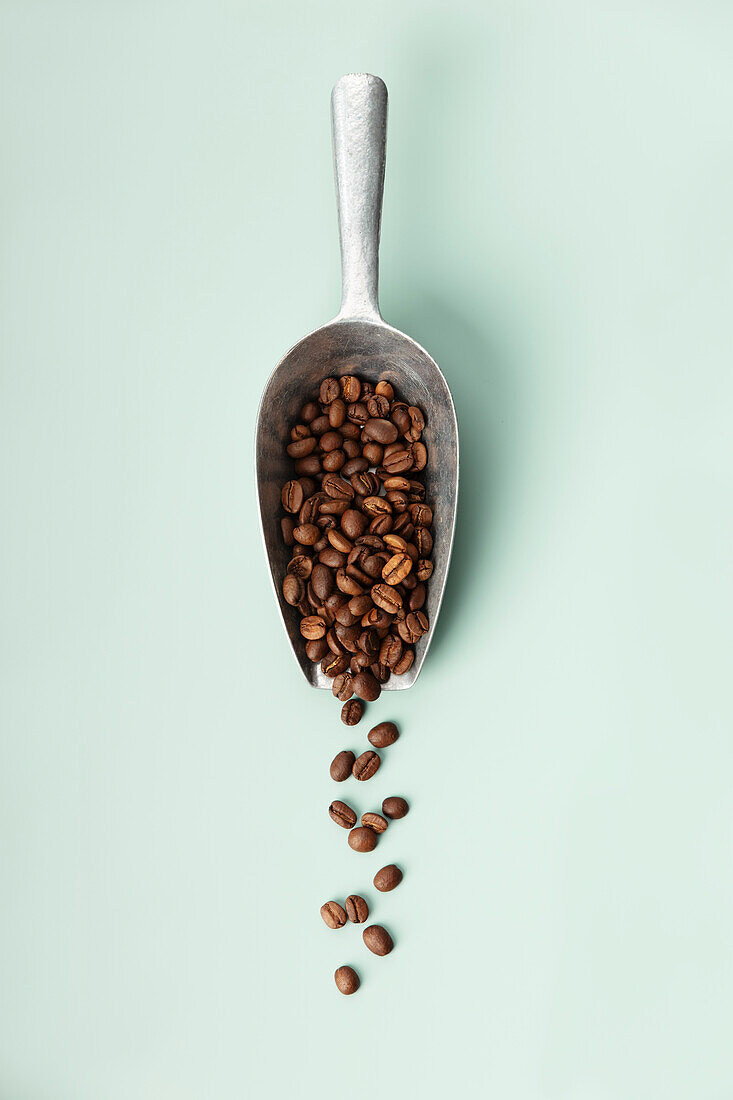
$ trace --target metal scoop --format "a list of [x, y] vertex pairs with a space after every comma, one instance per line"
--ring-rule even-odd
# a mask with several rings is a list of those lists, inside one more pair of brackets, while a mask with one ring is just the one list
[[374, 382], [382, 378], [392, 382], [401, 399], [424, 410], [426, 426], [422, 437], [428, 452], [428, 463], [422, 475], [427, 501], [433, 509], [433, 573], [427, 584], [426, 612], [431, 629], [417, 642], [413, 665], [403, 676], [391, 676], [382, 690], [410, 688], [419, 674], [434, 632], [449, 566], [454, 532], [458, 481], [458, 433], [452, 397], [439, 367], [420, 345], [382, 320], [378, 304], [378, 254], [385, 162], [387, 91], [384, 81], [372, 75], [345, 75], [335, 85], [332, 96], [333, 141], [342, 262], [342, 305], [336, 319], [303, 338], [284, 356], [268, 380], [259, 409], [256, 438], [256, 469], [262, 533], [278, 605], [292, 649], [306, 679], [315, 687], [331, 689], [332, 683], [306, 656], [297, 610], [284, 602], [281, 585], [291, 553], [282, 541], [279, 521], [281, 487], [293, 474], [285, 449], [300, 408], [315, 395], [324, 377], [354, 374]]

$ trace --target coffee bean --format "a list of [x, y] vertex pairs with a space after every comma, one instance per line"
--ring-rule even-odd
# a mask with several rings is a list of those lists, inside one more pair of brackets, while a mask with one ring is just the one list
[[375, 833], [380, 834], [387, 830], [388, 822], [382, 815], [372, 812], [365, 812], [361, 818], [361, 822], [362, 826], [372, 829]]
[[346, 913], [342, 906], [332, 900], [321, 906], [320, 913], [325, 924], [331, 929], [337, 929], [343, 927], [346, 923], [347, 918]]
[[341, 393], [344, 401], [348, 404], [358, 401], [362, 387], [360, 379], [352, 375], [345, 375], [340, 380]]
[[398, 430], [396, 426], [392, 421], [379, 418], [371, 418], [366, 421], [363, 431], [363, 436], [368, 439], [379, 443], [383, 445], [392, 443], [396, 441], [398, 437]]
[[303, 637], [307, 639], [317, 639], [322, 637], [326, 631], [326, 624], [319, 616], [311, 615], [302, 619], [300, 626], [300, 631]]
[[356, 725], [361, 719], [363, 712], [363, 705], [359, 700], [351, 699], [344, 703], [341, 712], [341, 719], [344, 724], [351, 726]]
[[385, 582], [392, 586], [401, 583], [410, 572], [412, 568], [412, 560], [409, 554], [404, 552], [398, 552], [391, 557], [384, 565], [382, 569], [382, 577]]
[[367, 736], [370, 743], [376, 748], [385, 748], [390, 746], [395, 743], [399, 736], [399, 732], [397, 727], [393, 721], [384, 721], [374, 726], [369, 732]]
[[357, 816], [354, 810], [347, 804], [341, 801], [336, 800], [329, 805], [329, 814], [332, 820], [346, 829], [352, 829], [356, 823]]
[[413, 663], [415, 654], [414, 655], [414, 650], [405, 645], [402, 656], [393, 669], [394, 674], [398, 675], [402, 675], [409, 670]]
[[334, 758], [330, 766], [330, 775], [333, 780], [337, 782], [344, 782], [352, 773], [352, 769], [355, 759], [354, 753], [349, 750], [341, 750]]
[[304, 591], [304, 586], [302, 581], [297, 577], [292, 574], [286, 574], [282, 588], [284, 600], [291, 606], [297, 606], [303, 597]]
[[363, 923], [368, 919], [369, 913], [369, 908], [364, 898], [358, 895], [350, 895], [345, 902], [345, 909], [348, 920], [353, 923]]
[[381, 686], [371, 672], [365, 670], [357, 673], [353, 679], [353, 686], [355, 694], [365, 701], [375, 701], [379, 696], [381, 692]]
[[383, 814], [389, 818], [394, 820], [403, 818], [408, 812], [409, 806], [406, 800], [399, 796], [389, 796], [383, 800], [382, 807]]
[[330, 377], [323, 380], [320, 387], [319, 397], [322, 404], [329, 404], [339, 397], [341, 390], [339, 382], [336, 378]]
[[281, 499], [283, 507], [287, 512], [294, 513], [299, 512], [302, 506], [304, 497], [303, 490], [297, 480], [290, 480], [283, 487], [281, 495]]
[[388, 613], [393, 614], [402, 606], [402, 598], [398, 590], [384, 583], [378, 583], [373, 586], [371, 590], [371, 597], [374, 603]]
[[388, 892], [396, 888], [401, 882], [403, 877], [403, 873], [400, 868], [393, 864], [380, 868], [375, 875], [373, 881], [375, 888], [381, 892]]
[[358, 974], [351, 966], [343, 965], [336, 969], [334, 976], [335, 983], [339, 991], [345, 995], [350, 995], [354, 993], [359, 989], [360, 981]]
[[373, 851], [377, 844], [377, 835], [372, 829], [362, 826], [358, 826], [350, 830], [348, 837], [349, 846], [356, 851], [362, 853]]
[[332, 692], [335, 697], [341, 701], [346, 701], [350, 699], [353, 694], [353, 681], [350, 672], [342, 672], [333, 679]]
[[393, 949], [394, 944], [390, 935], [385, 928], [379, 925], [367, 926], [363, 933], [363, 940], [368, 949], [377, 956], [384, 956], [390, 953]]
[[371, 750], [367, 750], [357, 758], [352, 766], [352, 773], [355, 778], [360, 781], [366, 781], [373, 777], [381, 763], [381, 759], [377, 753]]

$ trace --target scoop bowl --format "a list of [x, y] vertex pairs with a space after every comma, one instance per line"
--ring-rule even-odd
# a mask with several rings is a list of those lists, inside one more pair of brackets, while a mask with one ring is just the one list
[[292, 475], [292, 461], [286, 454], [290, 428], [304, 403], [314, 398], [324, 377], [352, 374], [373, 382], [390, 380], [401, 399], [424, 410], [426, 424], [422, 438], [428, 453], [427, 465], [421, 475], [433, 513], [433, 573], [428, 583], [425, 608], [430, 630], [415, 645], [415, 660], [406, 674], [390, 677], [382, 690], [410, 688], [419, 675], [434, 632], [446, 582], [454, 534], [458, 485], [458, 432], [453, 402], [446, 382], [436, 363], [419, 344], [381, 319], [377, 298], [379, 237], [385, 158], [387, 90], [380, 78], [363, 74], [343, 77], [334, 88], [332, 103], [334, 150], [342, 259], [343, 295], [341, 311], [335, 320], [304, 337], [284, 356], [268, 380], [260, 404], [256, 435], [256, 473], [262, 534], [277, 602], [295, 658], [311, 686], [330, 689], [333, 681], [307, 658], [297, 610], [286, 603], [280, 590], [291, 552], [283, 543], [279, 524], [281, 487]]

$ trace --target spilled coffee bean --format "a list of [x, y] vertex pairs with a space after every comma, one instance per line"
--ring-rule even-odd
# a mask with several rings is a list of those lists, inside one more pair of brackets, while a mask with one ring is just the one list
[[354, 993], [359, 989], [360, 981], [358, 974], [351, 966], [343, 965], [336, 969], [334, 976], [335, 983], [339, 991], [345, 995], [350, 995]]
[[378, 724], [371, 729], [367, 735], [370, 743], [376, 748], [385, 748], [394, 744], [399, 736], [399, 732], [394, 722], [386, 721]]
[[406, 800], [399, 796], [389, 796], [383, 800], [382, 807], [382, 811], [385, 816], [391, 819], [402, 819], [408, 812], [409, 806]]
[[368, 749], [356, 759], [352, 767], [352, 773], [355, 778], [360, 781], [366, 781], [373, 777], [376, 773], [381, 763], [381, 759], [377, 753]]
[[402, 880], [403, 874], [400, 868], [393, 864], [390, 864], [380, 869], [375, 875], [373, 881], [375, 888], [381, 892], [389, 892], [396, 888]]
[[354, 810], [347, 804], [341, 801], [336, 800], [329, 805], [329, 814], [332, 820], [344, 828], [349, 829], [353, 828], [356, 823], [357, 816]]
[[363, 933], [363, 940], [368, 949], [374, 954], [380, 956], [384, 956], [390, 953], [393, 949], [394, 945], [391, 937], [385, 928], [379, 925], [367, 926]]
[[346, 924], [347, 918], [346, 913], [342, 906], [332, 900], [322, 905], [320, 912], [323, 920], [330, 929], [337, 929], [342, 927]]
[[359, 826], [351, 829], [348, 836], [348, 842], [350, 847], [355, 851], [361, 853], [365, 853], [373, 851], [377, 844], [377, 834], [370, 828], [363, 826]]
[[369, 913], [369, 908], [364, 898], [359, 895], [350, 895], [345, 902], [345, 910], [348, 920], [353, 923], [363, 923], [368, 919]]

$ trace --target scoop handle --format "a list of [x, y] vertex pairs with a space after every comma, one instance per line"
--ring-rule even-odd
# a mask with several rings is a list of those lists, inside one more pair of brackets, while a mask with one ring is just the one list
[[351, 74], [342, 77], [334, 86], [332, 94], [332, 131], [342, 266], [342, 302], [338, 318], [381, 319], [378, 302], [378, 256], [386, 151], [387, 89], [381, 78], [368, 74]]

